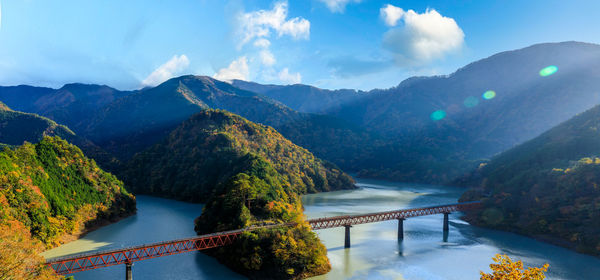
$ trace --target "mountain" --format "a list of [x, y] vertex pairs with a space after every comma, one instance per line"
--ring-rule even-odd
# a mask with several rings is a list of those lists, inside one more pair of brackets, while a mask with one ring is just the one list
[[[600, 45], [574, 42], [538, 44], [519, 50], [500, 53], [470, 64], [447, 76], [409, 78], [395, 88], [371, 92], [359, 100], [345, 105], [333, 115], [393, 140], [382, 150], [396, 150], [401, 152], [391, 162], [382, 162], [382, 166], [363, 172], [364, 176], [382, 177], [412, 181], [446, 182], [477, 165], [477, 160], [487, 158], [532, 138], [600, 102]], [[442, 166], [452, 166], [451, 162], [463, 162], [465, 170], [429, 168], [443, 162]], [[540, 71], [549, 66], [555, 66], [559, 70], [551, 75], [541, 76]], [[446, 170], [450, 170], [454, 173], [446, 176]], [[487, 92], [487, 99], [481, 95]], [[431, 115], [438, 110], [442, 110], [435, 115]]]
[[[500, 53], [470, 64], [449, 75], [443, 76], [409, 78], [393, 88], [366, 92], [347, 90], [330, 91], [303, 85], [280, 86], [234, 81], [233, 85], [202, 76], [184, 76], [171, 79], [156, 87], [132, 92], [121, 92], [100, 86], [66, 85], [63, 91], [25, 86], [0, 88], [0, 99], [13, 109], [39, 113], [69, 126], [80, 136], [88, 139], [123, 161], [166, 137], [176, 126], [194, 114], [206, 109], [223, 109], [240, 115], [251, 121], [271, 126], [293, 142], [359, 176], [427, 183], [446, 183], [465, 175], [492, 156], [530, 139], [600, 102], [600, 45], [575, 42], [563, 42], [533, 45], [522, 49]], [[83, 101], [85, 110], [78, 111], [79, 105], [69, 105], [70, 93], [79, 91], [88, 92], [103, 92]], [[16, 107], [15, 95], [23, 96], [22, 107]], [[31, 103], [37, 106], [24, 108]]]
[[473, 188], [462, 196], [462, 200], [481, 200], [484, 206], [481, 210], [467, 214], [467, 219], [476, 224], [489, 227], [512, 231], [540, 238], [590, 254], [600, 255], [600, 216], [597, 209], [600, 204], [600, 190], [597, 185], [600, 180], [600, 105], [599, 105], [555, 127], [533, 139], [493, 158], [490, 162], [468, 176], [459, 180], [458, 184]]
[[264, 85], [256, 83], [239, 80], [233, 80], [232, 85], [238, 88], [258, 93], [278, 101], [295, 110], [300, 112], [311, 113], [318, 113], [323, 114], [340, 108], [345, 104], [363, 97], [368, 93], [366, 92], [349, 89], [331, 90], [322, 89], [308, 85], [298, 84], [285, 86], [281, 85]]
[[39, 116], [35, 114], [19, 112], [12, 110], [2, 102], [0, 102], [0, 143], [8, 145], [20, 145], [26, 141], [32, 143], [40, 142], [44, 136], [58, 136], [69, 139], [75, 138], [75, 134], [70, 129], [47, 118]]
[[269, 163], [285, 179], [286, 185], [296, 193], [301, 194], [352, 188], [354, 180], [333, 165], [317, 158], [307, 150], [292, 143], [272, 128], [251, 122], [239, 116], [223, 111], [204, 110], [182, 123], [158, 144], [138, 154], [128, 163], [124, 177], [126, 182], [135, 192], [198, 202], [204, 202], [213, 192], [216, 187], [245, 168], [246, 154], [254, 155]]
[[13, 146], [21, 145], [25, 142], [34, 143], [40, 142], [45, 136], [58, 136], [75, 145], [82, 149], [86, 155], [93, 158], [107, 169], [112, 170], [116, 170], [120, 163], [115, 157], [90, 141], [77, 135], [67, 127], [45, 117], [30, 113], [19, 112], [12, 110], [7, 106], [0, 102], [0, 146], [4, 145]]
[[263, 229], [244, 234], [231, 245], [208, 252], [233, 269], [254, 279], [296, 279], [326, 273], [330, 268], [325, 249], [304, 219], [299, 194], [354, 188], [354, 180], [334, 166], [315, 157], [308, 151], [294, 144], [270, 127], [254, 123], [231, 113], [219, 110], [204, 110], [185, 121], [174, 130], [161, 142], [135, 156], [128, 164], [124, 177], [128, 185], [133, 187], [134, 192], [206, 203], [201, 216], [196, 219], [196, 231], [200, 234], [237, 229], [257, 225], [280, 223], [298, 223], [288, 228]]
[[[156, 87], [140, 91], [117, 100], [104, 108], [91, 122], [83, 134], [100, 146], [126, 160], [138, 152], [161, 140], [178, 125], [192, 115], [206, 109], [222, 109], [238, 114], [251, 121], [271, 126], [295, 143], [315, 152], [320, 156], [334, 160], [341, 157], [345, 159], [354, 158], [355, 153], [366, 144], [369, 139], [364, 130], [344, 121], [328, 116], [300, 113], [278, 102], [260, 94], [239, 89], [227, 83], [203, 76], [183, 76], [171, 79]], [[332, 142], [337, 143], [336, 150], [330, 150]]]
[[79, 132], [85, 129], [91, 118], [101, 109], [117, 99], [133, 93], [128, 91], [120, 91], [104, 85], [92, 85], [86, 84], [74, 83], [65, 85], [59, 89], [42, 88], [26, 86], [8, 87], [0, 87], [0, 99], [12, 108], [21, 111], [33, 113], [47, 117], [59, 123], [64, 124]]
[[135, 212], [135, 198], [124, 189], [123, 183], [111, 174], [103, 171], [91, 160], [85, 157], [80, 149], [57, 137], [45, 137], [38, 144], [27, 143], [13, 149], [5, 148], [0, 154], [0, 274], [7, 279], [56, 279], [56, 275], [44, 268], [42, 258], [37, 255], [46, 248], [50, 248], [66, 242], [92, 228]]

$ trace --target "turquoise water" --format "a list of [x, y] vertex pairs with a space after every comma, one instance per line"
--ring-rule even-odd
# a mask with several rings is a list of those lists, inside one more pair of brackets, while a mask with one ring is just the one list
[[[518, 235], [473, 227], [459, 219], [459, 213], [450, 215], [450, 230], [445, 243], [442, 228], [443, 215], [437, 215], [407, 219], [404, 223], [405, 239], [401, 244], [397, 240], [397, 221], [391, 221], [353, 226], [351, 230], [352, 248], [344, 249], [344, 228], [339, 228], [316, 231], [328, 249], [328, 254], [333, 268], [331, 272], [313, 279], [409, 279], [414, 280], [461, 279], [479, 279], [479, 270], [487, 270], [492, 256], [499, 252], [524, 261], [526, 265], [540, 265], [547, 261], [550, 265], [549, 279], [597, 279], [600, 274], [600, 259], [584, 255]], [[193, 236], [193, 221], [200, 213], [202, 205], [181, 202], [138, 195], [138, 214], [90, 233], [82, 239], [64, 245], [46, 252], [47, 256], [57, 256], [89, 250], [117, 248], [132, 245]], [[358, 179], [358, 190], [313, 194], [304, 196], [305, 214], [310, 218], [350, 214], [356, 214], [452, 203], [456, 202], [463, 189], [451, 187], [395, 183]], [[242, 279], [240, 275], [232, 272], [215, 260], [200, 253], [186, 253], [134, 263], [134, 279]], [[73, 274], [77, 280], [98, 279], [124, 279], [125, 266], [115, 266]]]

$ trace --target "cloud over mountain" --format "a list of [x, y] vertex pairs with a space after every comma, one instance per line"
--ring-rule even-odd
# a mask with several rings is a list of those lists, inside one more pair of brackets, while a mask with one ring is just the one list
[[383, 47], [395, 55], [397, 63], [403, 65], [412, 65], [425, 63], [445, 56], [462, 48], [465, 35], [454, 19], [442, 15], [435, 10], [429, 9], [420, 14], [412, 10], [404, 11], [403, 9], [388, 4], [380, 10], [381, 17], [388, 26], [397, 26], [400, 20], [404, 25], [388, 30], [384, 35], [383, 42]]
[[189, 65], [189, 58], [185, 55], [181, 55], [179, 56], [175, 55], [168, 61], [160, 66], [155, 70], [147, 77], [142, 81], [142, 86], [155, 86], [171, 78], [181, 74]]
[[246, 57], [242, 56], [230, 63], [228, 67], [220, 69], [213, 77], [219, 80], [229, 82], [234, 79], [241, 80], [248, 80], [249, 76], [249, 72], [248, 61]]

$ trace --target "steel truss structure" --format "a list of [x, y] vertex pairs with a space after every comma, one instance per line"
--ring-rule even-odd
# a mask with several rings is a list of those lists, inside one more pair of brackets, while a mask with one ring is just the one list
[[[224, 232], [215, 233], [188, 238], [117, 249], [52, 259], [45, 264], [57, 274], [63, 275], [121, 264], [130, 264], [134, 262], [182, 253], [203, 250], [232, 244], [243, 232], [250, 231], [260, 228], [268, 228], [288, 226], [295, 226], [294, 222], [289, 224], [270, 225], [254, 227]], [[430, 207], [392, 211], [350, 216], [341, 216], [313, 219], [307, 221], [314, 230], [346, 226], [390, 220], [445, 213], [465, 210], [480, 206], [480, 201]]]
[[479, 206], [480, 202], [476, 201], [474, 202], [469, 202], [456, 204], [419, 208], [382, 212], [359, 215], [345, 216], [339, 216], [324, 218], [312, 219], [308, 221], [314, 231], [315, 230], [338, 227], [377, 222], [389, 220], [395, 220], [421, 216], [448, 213], [471, 209]]

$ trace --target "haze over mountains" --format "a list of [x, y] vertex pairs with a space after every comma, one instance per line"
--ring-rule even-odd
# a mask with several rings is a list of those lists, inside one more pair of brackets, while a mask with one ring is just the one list
[[[180, 123], [193, 114], [209, 108], [226, 110], [241, 115], [251, 121], [271, 126], [293, 142], [349, 171], [357, 172], [364, 176], [416, 182], [448, 182], [469, 172], [484, 159], [534, 137], [574, 115], [592, 107], [600, 101], [600, 46], [586, 43], [566, 42], [535, 45], [524, 49], [504, 52], [470, 64], [447, 76], [409, 78], [393, 88], [366, 92], [350, 90], [325, 90], [303, 85], [279, 86], [236, 81], [231, 84], [200, 76], [184, 76], [171, 79], [156, 87], [130, 92], [122, 92], [106, 86], [71, 84], [57, 90], [24, 86], [0, 88], [0, 99], [13, 109], [36, 113], [56, 120], [123, 160], [161, 140]], [[541, 77], [538, 71], [550, 65], [558, 66], [558, 71], [551, 76]], [[445, 118], [432, 121], [431, 114], [438, 110], [445, 111]], [[482, 99], [483, 92], [495, 91], [495, 98]]]

